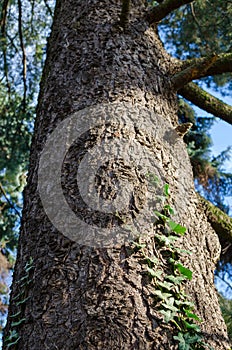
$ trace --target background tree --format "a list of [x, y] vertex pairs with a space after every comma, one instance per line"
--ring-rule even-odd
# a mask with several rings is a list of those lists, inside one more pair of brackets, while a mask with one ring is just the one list
[[[211, 58], [207, 57], [206, 59], [192, 62], [193, 61], [186, 63], [189, 65], [190, 63], [190, 68], [186, 68], [185, 70], [181, 72], [181, 76], [178, 74], [174, 74], [172, 79], [175, 86], [179, 88], [183, 96], [187, 96], [191, 100], [194, 95], [194, 91], [196, 91], [196, 87], [193, 85], [187, 85], [187, 88], [180, 88], [179, 85], [180, 82], [184, 83], [190, 81], [195, 78], [202, 76], [209, 74], [217, 72], [221, 73], [220, 69], [221, 65], [225, 71], [230, 69], [224, 67], [230, 67], [230, 54], [225, 57], [217, 57], [214, 54]], [[171, 10], [173, 9], [167, 1], [163, 4], [159, 5], [159, 10], [157, 7], [155, 12], [150, 12], [149, 16], [152, 22], [154, 20], [159, 20]], [[215, 115], [220, 114], [223, 108], [223, 113], [226, 107], [226, 113], [224, 113], [222, 117], [230, 121], [230, 109], [228, 106], [219, 108], [222, 104], [217, 101], [216, 107], [215, 105], [213, 109]], [[205, 65], [213, 66], [213, 71], [208, 68], [202, 73], [202, 60]], [[128, 19], [127, 15], [121, 17], [120, 23], [122, 27], [125, 25], [124, 21]], [[198, 171], [198, 179], [202, 181], [202, 175], [203, 171]], [[24, 76], [24, 89], [23, 104], [25, 104], [25, 78]], [[205, 189], [210, 182], [208, 177], [207, 182], [204, 178], [205, 184]], [[203, 106], [200, 107], [205, 107], [208, 111], [209, 107], [204, 105], [201, 98], [199, 103], [203, 103]], [[176, 69], [178, 66], [182, 69], [182, 62], [176, 64]], [[197, 70], [197, 75], [194, 76], [192, 75], [194, 70]], [[225, 59], [229, 61], [229, 65], [225, 65]], [[217, 174], [217, 178], [222, 178], [221, 174]], [[198, 93], [201, 94], [201, 90], [197, 89]], [[178, 1], [175, 6], [179, 7]], [[157, 16], [161, 16], [162, 17], [157, 19]], [[213, 64], [212, 62], [215, 58], [215, 62]], [[126, 6], [126, 1], [123, 5]], [[212, 107], [210, 107], [211, 111], [212, 113]], [[215, 170], [218, 167], [214, 167]], [[224, 65], [221, 64], [224, 62]], [[215, 176], [216, 170], [214, 174]], [[81, 82], [84, 84], [86, 83]], [[22, 39], [21, 42], [22, 45]], [[209, 72], [206, 71], [209, 70]], [[25, 68], [24, 71], [25, 73]], [[199, 170], [199, 165], [198, 168]], [[221, 200], [222, 196], [220, 199]]]

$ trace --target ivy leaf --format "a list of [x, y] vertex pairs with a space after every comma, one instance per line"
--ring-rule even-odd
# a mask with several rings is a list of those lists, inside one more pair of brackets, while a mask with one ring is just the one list
[[185, 267], [180, 263], [176, 264], [175, 266], [181, 274], [185, 276], [187, 279], [191, 280], [192, 278], [192, 271], [189, 269]]
[[199, 326], [198, 325], [194, 323], [190, 323], [185, 320], [182, 320], [186, 328], [189, 329], [196, 331], [194, 332], [199, 332], [201, 331]]
[[15, 341], [7, 344], [7, 349], [8, 349], [13, 345], [17, 344], [19, 340], [21, 337], [18, 337]]
[[[159, 259], [153, 256], [154, 257], [145, 256], [146, 261], [149, 263], [151, 263], [155, 265], [159, 263]], [[160, 270], [159, 270], [159, 271], [163, 272]]]
[[173, 336], [173, 338], [179, 342], [179, 344], [178, 349], [181, 350], [189, 350], [189, 346], [190, 345], [186, 344], [183, 334], [180, 332], [179, 331], [178, 336]]
[[164, 235], [156, 234], [155, 236], [159, 241], [159, 242], [164, 244], [166, 246], [170, 246], [172, 242], [176, 241], [177, 239], [178, 241], [178, 237], [172, 236], [168, 236], [168, 237]]
[[142, 249], [146, 247], [146, 244], [134, 242], [133, 243], [137, 249]]
[[147, 270], [149, 274], [151, 277], [161, 279], [161, 277], [163, 273], [163, 271], [161, 270], [155, 270], [148, 267], [147, 266]]
[[24, 303], [29, 299], [30, 299], [30, 296], [26, 297], [25, 299], [21, 300], [15, 304], [18, 306]]
[[198, 334], [192, 335], [188, 333], [184, 334], [184, 336], [186, 343], [191, 344], [195, 344], [201, 342], [202, 338], [202, 336]]
[[12, 318], [16, 317], [20, 315], [22, 311], [21, 310], [16, 313], [10, 316]]
[[172, 294], [168, 293], [165, 293], [160, 290], [156, 290], [152, 293], [154, 294], [160, 298], [161, 299], [165, 301], [171, 297], [172, 297]]
[[12, 322], [11, 326], [14, 327], [16, 327], [25, 321], [26, 321], [26, 318], [22, 318], [24, 319], [20, 319], [20, 320], [16, 322]]
[[186, 281], [186, 278], [182, 276], [176, 276], [171, 275], [167, 276], [164, 278], [170, 281], [174, 283], [172, 284], [181, 284], [185, 279]]
[[176, 314], [179, 310], [179, 309], [174, 306], [174, 301], [175, 301], [173, 297], [172, 297], [168, 299], [167, 299], [165, 303], [162, 304], [162, 306], [172, 311]]
[[189, 309], [193, 309], [195, 307], [194, 303], [190, 302], [191, 301], [187, 301], [175, 300], [175, 304], [179, 306], [188, 306]]
[[184, 309], [184, 311], [187, 317], [190, 318], [194, 319], [200, 322], [202, 322], [202, 321], [196, 314], [191, 312], [191, 310]]
[[169, 184], [165, 184], [163, 188], [164, 195], [167, 197], [170, 195], [169, 188]]
[[165, 281], [163, 282], [158, 282], [158, 285], [170, 291], [172, 289], [173, 285], [173, 283], [170, 283]]
[[165, 222], [169, 220], [169, 218], [165, 215], [164, 215], [159, 212], [155, 210], [154, 209], [154, 214], [159, 218], [160, 218]]
[[168, 213], [169, 212], [170, 215], [174, 215], [175, 213], [174, 209], [169, 205], [165, 205], [164, 207], [164, 211], [165, 209]]
[[6, 342], [7, 342], [13, 339], [18, 337], [18, 334], [14, 328], [11, 332], [10, 330], [10, 335], [6, 338]]
[[167, 323], [171, 321], [175, 317], [176, 313], [175, 312], [171, 312], [171, 310], [166, 310], [168, 311], [162, 310], [160, 310], [160, 312], [164, 317], [165, 322], [167, 322]]
[[182, 235], [184, 235], [186, 231], [186, 228], [169, 219], [168, 222], [168, 224], [171, 230], [176, 233]]
[[[193, 349], [190, 345], [193, 344], [198, 344], [196, 343], [203, 345], [202, 341], [201, 343], [202, 337], [202, 336], [198, 334], [192, 335], [188, 333], [184, 334], [180, 332], [179, 331], [178, 336], [174, 336], [173, 338], [179, 342], [179, 344], [178, 348], [182, 350]], [[195, 350], [195, 347], [194, 348]]]

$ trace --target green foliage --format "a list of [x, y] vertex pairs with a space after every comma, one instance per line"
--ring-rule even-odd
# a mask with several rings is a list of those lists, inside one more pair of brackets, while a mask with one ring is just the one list
[[26, 174], [29, 152], [29, 147], [31, 135], [30, 124], [32, 122], [33, 114], [33, 108], [28, 108], [26, 116], [22, 109], [21, 100], [19, 96], [15, 96], [10, 99], [6, 99], [4, 95], [7, 92], [2, 91], [0, 95], [0, 178], [0, 190], [1, 194], [0, 199], [1, 204], [0, 217], [0, 239], [4, 239], [8, 241], [5, 247], [7, 254], [15, 247], [17, 240], [17, 230], [15, 230], [15, 226], [19, 217], [22, 201], [22, 197], [21, 193], [26, 181]]
[[[46, 47], [46, 39], [51, 23], [51, 11], [49, 3], [54, 5], [54, 1], [47, 1], [44, 3], [38, 0], [32, 1], [26, 0], [22, 2], [13, 0], [9, 2], [7, 9], [4, 7], [7, 2], [2, 1], [0, 6], [1, 20], [0, 43], [0, 70], [2, 73], [0, 79], [0, 240], [7, 242], [1, 252], [8, 257], [12, 257], [12, 252], [15, 248], [17, 243], [19, 223], [22, 204], [22, 195], [21, 193], [26, 182], [26, 175], [28, 163], [30, 142], [33, 129], [33, 122], [35, 114], [35, 107], [43, 61]], [[26, 62], [23, 64], [23, 53], [22, 46], [24, 46]], [[19, 18], [19, 9], [20, 5], [22, 12], [21, 18]], [[20, 30], [22, 34], [22, 38], [20, 38]]]
[[[154, 224], [156, 227], [156, 234], [154, 235], [155, 251], [156, 256], [148, 256], [146, 249], [146, 243], [134, 242], [135, 250], [140, 250], [142, 257], [142, 264], [146, 263], [146, 271], [154, 287], [152, 294], [154, 299], [154, 307], [162, 316], [163, 322], [172, 324], [178, 333], [172, 337], [177, 342], [179, 350], [211, 349], [208, 345], [204, 343], [199, 324], [201, 320], [194, 312], [195, 306], [184, 292], [183, 287], [186, 282], [192, 279], [192, 271], [181, 263], [181, 258], [183, 254], [190, 254], [192, 253], [175, 247], [175, 242], [186, 232], [186, 228], [174, 222], [170, 217], [155, 210], [155, 214], [158, 220]], [[169, 208], [169, 213], [175, 211], [167, 204], [170, 192], [168, 184], [165, 184], [163, 191], [165, 197], [164, 208]], [[148, 180], [153, 180], [152, 176], [148, 176]]]
[[9, 335], [7, 336], [5, 341], [6, 349], [8, 349], [12, 348], [12, 346], [16, 345], [20, 339], [20, 337], [18, 334], [17, 329], [20, 325], [26, 321], [26, 318], [22, 317], [24, 304], [29, 299], [28, 294], [28, 287], [32, 281], [32, 278], [31, 278], [34, 267], [33, 263], [33, 259], [30, 257], [29, 261], [25, 264], [23, 274], [23, 276], [19, 279], [18, 284], [18, 289], [20, 290], [19, 294], [15, 296], [14, 301], [15, 299], [15, 304], [17, 309], [15, 313], [10, 317], [14, 319], [11, 323], [11, 328], [9, 332]]
[[221, 295], [219, 297], [220, 305], [223, 317], [227, 326], [228, 334], [229, 337], [232, 343], [232, 300], [229, 300], [225, 298]]
[[[13, 259], [12, 252], [16, 246], [18, 234], [19, 216], [22, 204], [22, 191], [28, 164], [29, 150], [40, 77], [46, 51], [46, 38], [50, 29], [54, 1], [26, 0], [22, 1], [22, 26], [23, 44], [25, 48], [27, 64], [26, 91], [23, 82], [23, 67], [22, 60], [23, 56], [19, 34], [18, 7], [19, 2], [15, 0], [10, 0], [4, 31], [2, 26], [0, 36], [0, 69], [3, 73], [0, 78], [0, 182], [4, 191], [1, 191], [0, 202], [0, 231], [1, 251], [9, 260], [11, 267]], [[232, 32], [230, 19], [232, 10], [231, 1], [216, 0], [212, 2], [204, 0], [196, 0], [193, 5], [183, 7], [171, 14], [161, 25], [166, 37], [165, 41], [169, 43], [169, 48], [177, 57], [186, 58], [201, 56], [213, 52], [229, 52]], [[227, 210], [223, 202], [224, 197], [229, 194], [228, 189], [231, 184], [231, 175], [222, 170], [223, 162], [229, 154], [229, 150], [214, 159], [209, 154], [210, 142], [208, 131], [213, 119], [201, 118], [196, 118], [191, 108], [185, 105], [180, 108], [180, 118], [182, 122], [193, 121], [194, 125], [189, 134], [185, 136], [194, 171], [195, 180], [198, 186], [202, 186], [205, 196], [222, 209]], [[156, 238], [159, 243], [169, 248], [172, 254], [190, 253], [173, 246], [178, 234], [184, 234], [185, 228], [171, 220], [168, 216], [175, 214], [169, 204], [165, 204], [163, 212], [158, 214], [159, 218], [166, 228], [174, 232], [168, 236], [162, 235]], [[161, 287], [168, 286], [168, 281], [178, 285], [187, 277], [177, 266], [174, 275], [167, 276], [167, 279]], [[228, 82], [228, 75], [213, 78], [214, 83], [220, 86]], [[173, 313], [171, 300], [166, 307], [167, 318]], [[157, 257], [145, 257], [150, 265], [157, 263]], [[13, 332], [10, 337], [11, 343], [18, 342], [17, 338]], [[168, 196], [169, 188], [167, 184], [164, 190], [164, 196]], [[136, 249], [144, 249], [145, 245], [138, 243]], [[0, 12], [3, 13], [4, 0], [0, 5]], [[209, 84], [213, 81], [208, 78], [204, 80]], [[153, 177], [153, 183], [157, 182], [157, 178]], [[2, 293], [7, 289], [3, 288]]]
[[192, 164], [194, 177], [197, 190], [203, 194], [206, 199], [207, 199], [222, 210], [228, 213], [229, 207], [224, 204], [224, 200], [226, 196], [232, 196], [232, 174], [226, 172], [223, 167], [226, 160], [230, 159], [231, 153], [231, 147], [224, 151], [216, 157], [212, 157], [210, 148], [212, 144], [212, 140], [210, 136], [209, 131], [215, 120], [215, 118], [204, 118], [196, 116], [194, 111], [183, 99], [179, 99], [179, 110], [178, 114], [180, 123], [192, 122], [193, 126], [189, 132], [189, 133], [184, 136], [184, 141], [186, 142], [191, 163]]
[[[29, 155], [29, 150], [33, 128], [33, 122], [35, 114], [35, 107], [38, 91], [40, 77], [46, 49], [46, 38], [50, 29], [52, 15], [49, 3], [54, 6], [54, 1], [45, 1], [35, 0], [31, 1], [27, 0], [21, 1], [11, 0], [8, 4], [8, 8], [3, 7], [8, 3], [4, 1], [0, 2], [1, 29], [0, 34], [0, 78], [0, 258], [8, 260], [3, 269], [1, 265], [0, 276], [0, 315], [5, 315], [9, 297], [8, 295], [7, 278], [9, 271], [13, 266], [15, 257], [15, 251], [17, 244], [22, 204], [22, 191], [25, 184]], [[10, 342], [14, 345], [17, 341], [14, 331], [10, 336]], [[24, 46], [27, 61], [23, 65], [23, 53], [22, 46]], [[21, 2], [22, 9], [21, 26], [19, 19], [19, 8]], [[21, 41], [19, 33], [21, 29], [23, 41]], [[2, 324], [2, 318], [0, 318], [0, 329]], [[24, 69], [25, 67], [27, 72], [25, 77]]]
[[[230, 0], [216, 0], [212, 1], [202, 0], [196, 0], [192, 3], [182, 7], [172, 13], [164, 19], [160, 27], [165, 34], [165, 41], [167, 48], [179, 58], [184, 59], [203, 56], [211, 54], [214, 52], [219, 53], [226, 53], [231, 51], [232, 29], [232, 24], [231, 20], [232, 12], [232, 5]], [[232, 85], [231, 80], [231, 74], [223, 74], [223, 75], [206, 78], [203, 80], [209, 85], [214, 81], [214, 87], [228, 84], [225, 88], [230, 89]]]

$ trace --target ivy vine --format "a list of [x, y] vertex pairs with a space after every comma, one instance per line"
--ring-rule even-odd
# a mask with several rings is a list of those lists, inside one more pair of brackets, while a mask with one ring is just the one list
[[24, 312], [25, 302], [29, 299], [28, 292], [28, 287], [31, 283], [32, 282], [31, 273], [34, 269], [33, 260], [31, 256], [29, 260], [25, 265], [24, 268], [24, 273], [22, 277], [17, 281], [19, 293], [12, 299], [14, 302], [17, 308], [16, 313], [10, 316], [13, 320], [11, 324], [11, 328], [8, 335], [5, 340], [6, 348], [6, 349], [10, 349], [13, 350], [14, 346], [15, 348], [21, 337], [19, 335], [17, 330], [20, 325], [26, 321], [26, 318], [22, 316]]
[[[155, 244], [154, 256], [147, 255], [147, 243], [141, 243], [139, 238], [137, 242], [133, 242], [135, 250], [140, 250], [143, 261], [146, 265], [146, 270], [154, 287], [152, 295], [156, 309], [162, 316], [164, 322], [173, 324], [176, 334], [172, 337], [178, 344], [178, 350], [201, 350], [206, 349], [215, 350], [209, 345], [203, 341], [203, 336], [199, 325], [202, 321], [194, 311], [195, 307], [189, 296], [185, 294], [183, 286], [186, 282], [191, 280], [193, 275], [192, 271], [181, 263], [181, 256], [192, 253], [188, 250], [182, 249], [176, 246], [175, 242], [179, 240], [186, 232], [186, 227], [182, 226], [171, 219], [171, 215], [174, 215], [174, 210], [168, 203], [170, 195], [169, 190], [169, 185], [165, 184], [163, 188], [163, 195], [161, 199], [163, 203], [161, 212], [154, 210], [156, 219], [154, 223], [156, 227], [156, 232], [154, 236]], [[148, 179], [153, 186], [157, 186], [158, 180], [154, 175], [148, 174]]]

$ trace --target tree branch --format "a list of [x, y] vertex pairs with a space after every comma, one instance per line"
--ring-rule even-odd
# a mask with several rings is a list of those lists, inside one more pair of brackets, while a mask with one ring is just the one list
[[[223, 53], [218, 55], [217, 54], [215, 62], [205, 70], [200, 73], [202, 74], [199, 74], [199, 78], [226, 73], [232, 72], [232, 53]], [[181, 66], [182, 70], [184, 70], [191, 66], [196, 65], [203, 63], [206, 58], [207, 57], [204, 57], [200, 58], [196, 58], [184, 61], [181, 62]]]
[[227, 122], [232, 125], [232, 107], [217, 98], [213, 96], [209, 93], [200, 88], [198, 85], [191, 82], [179, 90], [178, 93], [186, 99], [188, 100], [200, 108]]
[[230, 217], [225, 213], [200, 195], [198, 194], [199, 199], [208, 220], [218, 235], [221, 240], [225, 241], [225, 240], [232, 243], [232, 218]]
[[221, 255], [221, 259], [224, 263], [229, 262], [231, 263], [232, 249], [232, 218], [204, 198], [198, 193], [197, 193], [200, 204], [202, 209], [206, 215], [208, 221], [217, 234], [222, 248]]
[[122, 28], [125, 28], [127, 25], [129, 21], [130, 5], [130, 0], [122, 0], [122, 5], [119, 24]]
[[162, 3], [156, 6], [148, 13], [147, 18], [150, 24], [159, 22], [161, 20], [167, 16], [168, 14], [182, 6], [186, 4], [188, 4], [194, 1], [195, 0], [164, 0]]
[[199, 79], [200, 77], [204, 76], [207, 71], [216, 61], [218, 57], [218, 56], [214, 54], [214, 55], [206, 57], [196, 60], [190, 65], [186, 68], [177, 73], [172, 77], [171, 81], [175, 89], [178, 90], [188, 83], [195, 79]]

